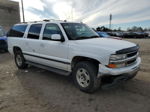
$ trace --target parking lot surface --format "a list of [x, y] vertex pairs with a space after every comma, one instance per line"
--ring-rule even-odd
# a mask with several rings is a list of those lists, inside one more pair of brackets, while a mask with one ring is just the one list
[[114, 88], [108, 89], [100, 89], [96, 93], [92, 94], [87, 94], [80, 91], [74, 85], [70, 77], [63, 76], [41, 69], [34, 67], [30, 67], [25, 70], [18, 70], [14, 63], [13, 57], [8, 53], [0, 53], [0, 112], [150, 112], [150, 53], [150, 39], [129, 39], [129, 41], [135, 42], [141, 46], [140, 50], [140, 54], [142, 58], [141, 70], [135, 78], [131, 80], [124, 84]]

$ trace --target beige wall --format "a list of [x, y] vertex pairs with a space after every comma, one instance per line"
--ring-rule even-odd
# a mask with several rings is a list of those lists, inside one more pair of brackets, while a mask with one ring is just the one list
[[15, 24], [20, 22], [20, 18], [19, 3], [17, 2], [15, 2], [7, 0], [0, 0], [0, 26], [1, 26], [7, 31], [8, 31], [10, 27], [11, 27]]

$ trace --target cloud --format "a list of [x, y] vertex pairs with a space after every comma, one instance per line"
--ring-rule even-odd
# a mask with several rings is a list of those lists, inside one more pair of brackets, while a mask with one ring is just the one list
[[[104, 25], [108, 24], [108, 23], [110, 12], [113, 16], [113, 21], [112, 19], [113, 24], [127, 23], [132, 22], [148, 20], [150, 20], [150, 12], [149, 14], [150, 6], [150, 0], [32, 0], [34, 1], [28, 0], [24, 0], [25, 9], [26, 17], [27, 20], [39, 18], [38, 19], [50, 18], [61, 19], [74, 19], [74, 21], [82, 21], [90, 25], [91, 26]], [[31, 16], [29, 17], [28, 15], [29, 13], [34, 15], [33, 17]]]
[[35, 13], [33, 14], [38, 15], [39, 18], [44, 19], [50, 18], [53, 19], [58, 19], [58, 15], [54, 13], [53, 9], [54, 8], [49, 6], [54, 5], [52, 4], [46, 0], [38, 0], [43, 4], [42, 9], [36, 8], [35, 7], [31, 7], [31, 6], [27, 8], [27, 11], [30, 12]]
[[96, 9], [90, 10], [80, 18], [78, 19], [82, 19], [85, 22], [93, 26], [96, 25], [103, 25], [108, 24], [109, 16], [110, 13], [114, 14], [113, 15], [113, 24], [124, 23], [139, 21], [144, 20], [149, 20], [150, 18], [150, 12], [149, 14], [150, 6], [150, 1], [148, 0], [141, 0], [143, 1], [137, 0], [106, 0], [106, 2], [102, 2], [101, 5], [101, 6], [94, 8]]

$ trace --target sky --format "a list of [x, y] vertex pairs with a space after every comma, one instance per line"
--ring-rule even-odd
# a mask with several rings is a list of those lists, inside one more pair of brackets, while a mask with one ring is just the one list
[[[104, 26], [108, 27], [109, 21], [109, 15], [112, 14], [112, 28], [114, 29], [118, 29], [116, 28], [121, 27], [122, 29], [126, 29], [129, 27], [136, 26], [140, 26], [144, 28], [150, 28], [150, 0], [23, 0], [24, 1], [25, 19], [27, 21], [36, 21], [46, 19], [56, 19], [72, 21], [83, 22], [87, 24], [91, 27], [95, 28], [99, 26]], [[12, 0], [14, 1], [18, 1], [20, 2], [21, 0]], [[20, 6], [21, 8], [21, 3]]]

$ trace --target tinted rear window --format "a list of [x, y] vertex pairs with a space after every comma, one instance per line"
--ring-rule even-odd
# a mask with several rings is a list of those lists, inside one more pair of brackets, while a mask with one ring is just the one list
[[33, 24], [35, 25], [31, 25], [31, 26], [28, 33], [28, 37], [26, 38], [35, 39], [39, 39], [40, 32], [42, 27], [42, 24]]
[[19, 38], [23, 37], [24, 34], [27, 27], [27, 25], [17, 25], [13, 26], [11, 30], [8, 32], [7, 36], [10, 37], [21, 37]]

